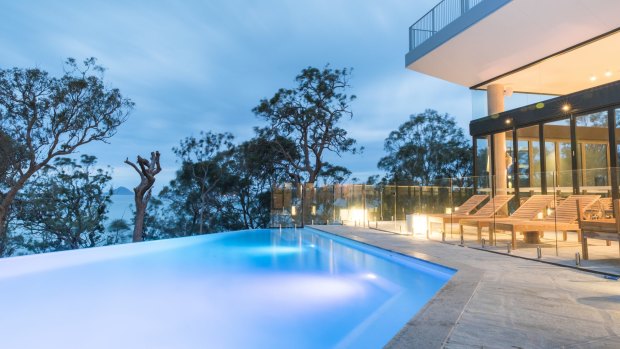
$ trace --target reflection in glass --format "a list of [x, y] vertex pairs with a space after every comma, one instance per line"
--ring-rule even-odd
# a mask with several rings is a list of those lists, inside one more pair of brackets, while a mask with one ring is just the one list
[[606, 188], [608, 181], [608, 143], [607, 112], [599, 112], [576, 117], [577, 159], [579, 183], [583, 192], [594, 192], [602, 194], [606, 194], [609, 188]]
[[522, 196], [528, 196], [532, 193], [540, 193], [540, 168], [539, 127], [537, 126], [528, 127], [517, 129], [518, 145], [518, 152], [517, 152], [519, 168], [518, 174], [519, 180], [519, 189]]
[[[548, 188], [552, 189], [555, 185], [554, 189], [564, 195], [568, 195], [572, 193], [572, 168], [570, 130], [570, 119], [564, 119], [543, 124], [544, 129], [545, 143], [545, 166], [548, 174], [547, 181]], [[553, 172], [558, 172], [555, 179], [549, 174]]]
[[476, 169], [477, 183], [478, 187], [483, 188], [489, 188], [490, 161], [489, 142], [487, 137], [481, 137], [475, 139], [476, 143]]

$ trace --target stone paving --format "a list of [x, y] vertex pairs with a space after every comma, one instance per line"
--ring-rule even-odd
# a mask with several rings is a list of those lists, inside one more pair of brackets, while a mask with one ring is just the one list
[[[532, 259], [537, 259], [537, 246], [541, 247], [542, 256], [540, 260], [570, 266], [576, 266], [575, 254], [582, 251], [581, 244], [577, 239], [577, 234], [573, 232], [568, 232], [567, 241], [562, 241], [562, 233], [546, 232], [540, 244], [525, 244], [520, 235], [517, 240], [518, 249], [511, 249], [511, 255]], [[588, 239], [590, 260], [581, 260], [581, 268], [596, 271], [620, 275], [620, 247], [618, 241], [611, 241], [609, 247], [604, 240]], [[494, 246], [489, 244], [488, 230], [484, 228], [482, 236], [487, 242], [486, 249], [501, 253], [507, 253], [507, 245], [511, 240], [511, 235], [501, 231], [495, 235], [496, 241]], [[371, 222], [371, 227], [386, 231], [407, 235], [405, 221], [398, 221], [394, 222]], [[473, 248], [481, 248], [481, 241], [477, 239], [476, 229], [469, 228], [464, 230], [464, 244]], [[445, 241], [452, 244], [460, 244], [460, 237], [459, 226], [455, 224], [446, 234]], [[435, 231], [428, 235], [431, 240], [442, 241], [442, 235]]]
[[449, 244], [363, 228], [344, 226], [311, 226], [313, 228], [404, 254], [438, 263], [459, 270], [452, 279], [401, 331], [386, 347], [392, 348], [620, 348], [620, 281], [606, 279], [599, 275]]

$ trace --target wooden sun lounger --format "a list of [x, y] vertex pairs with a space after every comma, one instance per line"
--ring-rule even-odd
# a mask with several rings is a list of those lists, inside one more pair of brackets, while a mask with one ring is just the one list
[[481, 240], [482, 230], [484, 228], [489, 228], [489, 241], [493, 241], [493, 227], [495, 223], [502, 222], [506, 222], [508, 223], [514, 221], [531, 220], [535, 219], [537, 215], [549, 207], [554, 207], [554, 195], [534, 195], [526, 200], [510, 217], [502, 218], [482, 218], [474, 219], [472, 218], [459, 220], [460, 234], [464, 234], [464, 227], [477, 227], [478, 240]]
[[515, 195], [497, 195], [493, 198], [492, 198], [476, 212], [468, 215], [456, 214], [450, 214], [434, 215], [428, 216], [428, 231], [431, 232], [433, 223], [440, 224], [444, 232], [446, 224], [458, 224], [461, 219], [472, 218], [491, 218], [511, 200]]
[[616, 200], [616, 204], [613, 209], [616, 218], [607, 218], [595, 220], [583, 220], [579, 219], [579, 226], [581, 230], [582, 238], [581, 242], [582, 246], [582, 258], [585, 260], [589, 259], [588, 246], [588, 239], [595, 239], [606, 240], [607, 246], [611, 246], [611, 241], [620, 241], [620, 200]]
[[586, 210], [586, 216], [590, 216], [592, 220], [598, 219], [602, 219], [613, 218], [614, 212], [612, 198], [600, 198], [596, 203]]
[[583, 212], [596, 202], [600, 197], [600, 195], [571, 195], [560, 203], [553, 214], [540, 221], [534, 220], [516, 220], [509, 222], [499, 222], [494, 225], [495, 230], [510, 231], [512, 235], [512, 245], [513, 249], [517, 249], [516, 240], [517, 231], [525, 234], [525, 241], [529, 243], [540, 243], [540, 235], [547, 231], [561, 231], [565, 241], [567, 231], [577, 231], [579, 241], [581, 241], [581, 233], [577, 222], [580, 212], [576, 209], [577, 202], [579, 202], [581, 212]]
[[[477, 209], [480, 204], [488, 198], [488, 195], [484, 194], [472, 195], [469, 199], [468, 199], [460, 206], [456, 207], [453, 214], [432, 214], [428, 215], [429, 219], [433, 218], [431, 223], [436, 223], [441, 224], [445, 232], [445, 224], [450, 223], [450, 217], [456, 215], [460, 216], [463, 215], [470, 215], [473, 211]], [[430, 230], [430, 222], [429, 224], [429, 232]]]

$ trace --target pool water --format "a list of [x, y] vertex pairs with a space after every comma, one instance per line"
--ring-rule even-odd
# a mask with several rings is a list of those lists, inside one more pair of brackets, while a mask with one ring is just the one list
[[355, 348], [379, 348], [386, 344], [433, 296], [453, 275], [454, 270], [423, 261], [395, 254], [310, 229], [293, 230], [259, 230], [224, 233], [168, 240], [10, 258], [0, 260], [0, 342], [3, 348]]

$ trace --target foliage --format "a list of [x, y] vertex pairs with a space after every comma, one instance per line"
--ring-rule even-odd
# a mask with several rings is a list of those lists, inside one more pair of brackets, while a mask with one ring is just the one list
[[96, 160], [94, 156], [82, 155], [80, 161], [68, 158], [59, 158], [55, 159], [53, 166], [46, 166], [32, 183], [25, 190], [19, 199], [17, 219], [19, 228], [26, 232], [25, 247], [32, 252], [44, 252], [97, 246], [104, 243], [103, 239], [105, 232], [104, 222], [106, 218], [111, 193], [107, 188], [111, 179], [110, 174], [104, 170], [95, 168]]
[[8, 183], [15, 175], [15, 171], [20, 168], [20, 161], [23, 161], [24, 157], [24, 150], [16, 141], [0, 130], [0, 199], [2, 199], [2, 193], [6, 190]]
[[433, 110], [427, 110], [423, 113], [410, 116], [409, 120], [401, 125], [397, 130], [391, 132], [389, 136], [385, 141], [385, 149], [388, 154], [379, 161], [378, 167], [388, 172], [387, 180], [392, 183], [410, 181], [423, 185], [432, 185], [433, 181], [441, 178], [460, 177], [471, 175], [471, 164], [472, 160], [471, 147], [461, 128], [458, 127], [453, 117], [447, 114], [442, 115]]
[[[258, 136], [235, 147], [233, 154], [233, 164], [231, 168], [232, 183], [231, 192], [237, 198], [244, 228], [249, 229], [269, 226], [270, 212], [271, 188], [287, 179], [286, 160], [277, 150], [279, 145], [274, 141]], [[280, 141], [280, 145], [285, 143]]]
[[127, 222], [123, 219], [114, 219], [107, 227], [108, 232], [113, 233], [113, 236], [108, 236], [107, 244], [115, 244], [119, 243], [123, 241], [122, 237], [120, 235], [121, 232], [129, 231], [131, 228]]
[[[27, 69], [14, 68], [0, 70], [0, 133], [6, 144], [6, 139], [11, 140], [12, 147], [19, 150], [15, 157], [8, 161], [9, 171], [4, 174], [0, 189], [0, 256], [7, 254], [7, 242], [6, 222], [16, 196], [30, 178], [56, 158], [74, 153], [76, 149], [91, 142], [104, 141], [115, 134], [117, 127], [124, 122], [133, 105], [131, 101], [123, 97], [118, 89], [108, 89], [103, 82], [103, 68], [97, 65], [93, 57], [79, 64], [73, 59], [68, 59], [66, 63], [67, 70], [61, 78], [51, 77], [48, 73], [37, 68]], [[2, 161], [7, 163], [6, 156]]]
[[[353, 114], [348, 104], [355, 99], [354, 95], [348, 96], [345, 91], [349, 88], [350, 69], [332, 69], [327, 66], [321, 70], [313, 67], [306, 68], [296, 77], [297, 87], [290, 89], [279, 89], [272, 98], [261, 100], [259, 105], [252, 110], [255, 114], [268, 122], [268, 126], [257, 130], [261, 137], [272, 140], [277, 147], [277, 152], [286, 160], [290, 176], [295, 183], [315, 183], [325, 166], [324, 157], [327, 152], [333, 152], [339, 155], [346, 153], [355, 153], [362, 149], [355, 148], [356, 141], [348, 136], [347, 131], [337, 126], [343, 117], [352, 118]], [[286, 145], [290, 143], [294, 144], [294, 149]]]
[[146, 216], [147, 235], [150, 239], [174, 236], [181, 236], [240, 229], [248, 229], [265, 227], [269, 224], [270, 212], [271, 188], [287, 178], [286, 160], [275, 150], [286, 141], [281, 140], [279, 146], [275, 141], [259, 136], [234, 146], [232, 135], [203, 132], [199, 138], [187, 137], [174, 151], [182, 161], [181, 168], [177, 172], [176, 177], [153, 201], [153, 213]]
[[[219, 231], [223, 223], [231, 220], [232, 202], [227, 196], [227, 192], [230, 182], [229, 169], [232, 163], [233, 136], [229, 133], [223, 133], [201, 132], [199, 137], [188, 137], [180, 142], [180, 146], [172, 149], [182, 162], [174, 180], [159, 193], [159, 202], [154, 205], [158, 213], [158, 219], [147, 219], [147, 226], [146, 234], [151, 238], [166, 236], [179, 236], [198, 234], [206, 232]], [[152, 222], [149, 228], [148, 221]]]
[[335, 165], [325, 162], [320, 174], [318, 178], [323, 181], [322, 185], [331, 185], [339, 183], [343, 183], [347, 181], [351, 176], [352, 172], [343, 166]]

